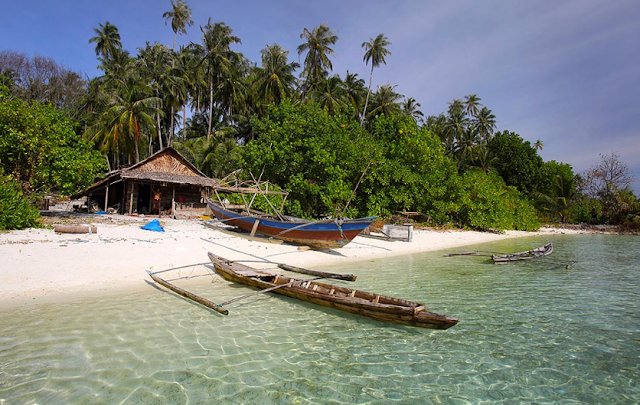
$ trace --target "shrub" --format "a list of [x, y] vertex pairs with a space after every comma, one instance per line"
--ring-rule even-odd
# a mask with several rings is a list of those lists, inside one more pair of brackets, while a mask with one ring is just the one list
[[30, 206], [29, 202], [24, 196], [18, 183], [12, 178], [3, 174], [0, 171], [0, 230], [14, 230], [40, 226], [40, 216], [37, 208]]
[[534, 208], [514, 187], [505, 185], [504, 181], [494, 170], [487, 173], [480, 170], [471, 170], [464, 173], [461, 178], [460, 193], [458, 197], [459, 208], [457, 218], [460, 224], [478, 229], [517, 230], [531, 231], [539, 228], [539, 222]]

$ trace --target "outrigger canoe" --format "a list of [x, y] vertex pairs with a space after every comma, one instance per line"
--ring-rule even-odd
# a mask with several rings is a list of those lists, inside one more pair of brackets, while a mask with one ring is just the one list
[[318, 248], [341, 248], [350, 242], [359, 234], [378, 218], [376, 217], [369, 217], [357, 219], [332, 219], [313, 221], [290, 217], [282, 218], [287, 220], [273, 218], [264, 213], [252, 210], [250, 215], [244, 212], [238, 212], [227, 209], [217, 202], [208, 198], [207, 202], [215, 217], [221, 222], [238, 227], [246, 231], [251, 232], [251, 236], [258, 234], [292, 243]]
[[509, 254], [493, 255], [491, 257], [494, 263], [504, 263], [514, 261], [527, 260], [534, 259], [550, 255], [553, 251], [553, 246], [551, 242], [543, 246], [533, 249], [526, 251]]
[[264, 290], [268, 289], [272, 292], [319, 305], [332, 308], [382, 321], [435, 329], [446, 329], [456, 324], [458, 319], [427, 311], [424, 305], [419, 303], [344, 287], [321, 283], [311, 280], [302, 280], [289, 277], [265, 270], [258, 270], [236, 262], [208, 253], [209, 257], [214, 266], [216, 272], [226, 280], [258, 288]]

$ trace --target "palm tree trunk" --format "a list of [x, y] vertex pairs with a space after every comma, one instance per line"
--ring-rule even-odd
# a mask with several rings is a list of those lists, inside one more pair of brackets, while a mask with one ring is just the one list
[[213, 83], [211, 80], [210, 87], [210, 98], [209, 113], [208, 128], [207, 137], [207, 141], [209, 141], [211, 133], [212, 123], [213, 103]]
[[174, 110], [173, 106], [171, 106], [171, 110], [170, 127], [171, 128], [169, 136], [167, 143], [168, 146], [171, 146], [174, 134]]
[[157, 134], [159, 142], [159, 147], [161, 151], [163, 148], [163, 142], [162, 140], [161, 129], [160, 114], [158, 113], [156, 114], [157, 126]]
[[373, 63], [372, 66], [370, 74], [370, 81], [369, 83], [367, 95], [364, 108], [361, 119], [360, 125], [362, 126], [366, 115], [366, 111], [367, 109], [370, 92], [371, 87], [372, 83], [373, 67]]
[[183, 108], [183, 141], [186, 141], [186, 127], [187, 129], [186, 122], [186, 102]]

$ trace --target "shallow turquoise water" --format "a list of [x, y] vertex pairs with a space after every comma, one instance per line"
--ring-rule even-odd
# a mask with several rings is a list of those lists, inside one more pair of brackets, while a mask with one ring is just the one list
[[[357, 288], [420, 301], [430, 310], [460, 318], [460, 323], [446, 332], [383, 323], [281, 297], [265, 294], [229, 306], [230, 315], [225, 317], [153, 287], [138, 293], [35, 308], [0, 312], [0, 404], [448, 404], [503, 404], [522, 403], [553, 404], [632, 404], [640, 402], [640, 239], [631, 236], [565, 235], [548, 238], [532, 237], [462, 248], [510, 252], [524, 250], [553, 240], [556, 249], [552, 257], [580, 261], [571, 270], [545, 262], [492, 265], [485, 258], [468, 256], [446, 258], [439, 252], [354, 264], [333, 270], [358, 275]], [[188, 289], [219, 302], [253, 291], [247, 288], [208, 278]]]

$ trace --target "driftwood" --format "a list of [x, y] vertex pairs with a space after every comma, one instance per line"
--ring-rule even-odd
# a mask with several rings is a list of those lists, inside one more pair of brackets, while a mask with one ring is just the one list
[[56, 225], [53, 230], [57, 233], [63, 233], [82, 234], [84, 233], [93, 234], [97, 233], [97, 227], [94, 225]]
[[340, 274], [334, 273], [324, 272], [302, 268], [280, 263], [282, 264], [278, 264], [278, 267], [284, 270], [299, 273], [313, 275], [318, 276], [324, 278], [333, 279], [337, 279], [349, 281], [356, 281], [356, 276], [349, 274]]
[[221, 308], [221, 304], [220, 306], [209, 300], [187, 291], [176, 286], [157, 276], [153, 273], [149, 273], [150, 277], [159, 284], [163, 285], [165, 287], [184, 297], [192, 300], [198, 303], [214, 310], [224, 315], [228, 315], [228, 310]]

